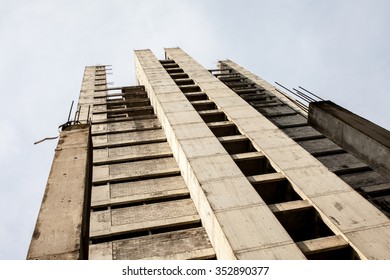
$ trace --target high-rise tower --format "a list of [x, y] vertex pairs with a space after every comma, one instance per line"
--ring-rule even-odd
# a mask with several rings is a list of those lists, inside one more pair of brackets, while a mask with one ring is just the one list
[[[376, 136], [358, 129], [354, 137], [361, 137], [373, 145], [381, 145], [381, 155], [374, 158], [351, 148], [344, 137], [363, 120], [347, 111], [342, 114], [326, 114], [335, 111], [337, 105], [314, 103], [308, 115], [304, 107], [263, 80], [229, 60], [220, 62], [217, 70], [206, 70], [179, 48], [168, 48], [165, 60], [158, 60], [150, 50], [134, 51], [138, 86], [109, 88], [106, 81], [106, 68], [102, 66], [86, 67], [81, 91], [76, 119], [63, 128], [28, 255], [29, 259], [215, 259], [390, 259], [389, 179], [387, 166], [380, 157], [389, 151], [386, 130], [376, 127]], [[331, 115], [343, 124], [338, 125], [346, 129], [344, 135], [335, 138], [324, 118], [331, 120]]]

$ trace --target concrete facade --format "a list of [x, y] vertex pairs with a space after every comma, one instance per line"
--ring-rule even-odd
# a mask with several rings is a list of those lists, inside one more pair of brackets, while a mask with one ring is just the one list
[[323, 101], [310, 104], [308, 122], [316, 129], [359, 158], [366, 162], [376, 170], [385, 176], [390, 179], [390, 149], [390, 132], [383, 128], [365, 119], [360, 117], [337, 105], [329, 101]]
[[71, 260], [80, 259], [88, 258], [88, 211], [86, 211], [89, 202], [88, 195], [90, 177], [89, 164], [90, 166], [89, 137], [89, 125], [77, 125], [69, 128], [62, 131], [58, 145], [55, 152], [53, 163], [49, 176], [41, 207], [28, 253], [27, 259], [67, 259]]
[[138, 86], [107, 88], [104, 67], [87, 67], [80, 97], [80, 103], [90, 109], [80, 116], [85, 120], [91, 120], [91, 200], [87, 211], [90, 218], [88, 235], [85, 240], [89, 242], [88, 259], [342, 259], [390, 259], [390, 221], [384, 208], [367, 196], [371, 190], [390, 183], [308, 124], [306, 113], [268, 83], [231, 61], [221, 61], [217, 70], [207, 70], [179, 48], [167, 48], [165, 60], [158, 60], [150, 50], [135, 50], [135, 65]]

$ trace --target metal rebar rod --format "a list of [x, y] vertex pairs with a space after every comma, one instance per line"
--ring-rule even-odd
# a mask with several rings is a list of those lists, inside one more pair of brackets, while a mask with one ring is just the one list
[[309, 96], [294, 88], [292, 89], [295, 90], [297, 94], [298, 94], [307, 99], [309, 103], [311, 102], [315, 102], [316, 100]]
[[317, 98], [318, 98], [322, 101], [323, 101], [325, 100], [311, 92], [304, 88], [300, 86], [298, 87], [310, 94], [316, 97]]
[[275, 82], [277, 85], [283, 88], [294, 95], [307, 102], [309, 103], [311, 102], [307, 100], [294, 92], [284, 86], [277, 82]]
[[78, 112], [78, 110], [76, 110], [75, 113], [73, 120], [74, 125], [76, 123], [76, 119]]
[[71, 106], [69, 112], [67, 121], [69, 122], [72, 110], [74, 102], [74, 100], [72, 100]]
[[310, 99], [306, 98], [303, 96], [302, 96], [298, 93], [291, 92], [293, 93], [293, 94], [302, 100], [308, 103], [312, 102]]
[[292, 102], [301, 109], [306, 112], [308, 112], [308, 107], [304, 104], [300, 102], [299, 101], [292, 98], [280, 90], [276, 88], [275, 88], [276, 90]]
[[87, 119], [87, 123], [89, 123], [89, 119], [90, 109], [91, 105], [89, 105], [88, 108]]
[[78, 109], [77, 122], [79, 122], [79, 119], [81, 110], [81, 106], [79, 106]]

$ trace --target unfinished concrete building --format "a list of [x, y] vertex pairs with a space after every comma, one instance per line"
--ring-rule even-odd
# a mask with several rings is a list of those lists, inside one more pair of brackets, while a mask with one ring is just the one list
[[150, 50], [135, 51], [137, 86], [107, 88], [106, 66], [86, 66], [79, 100], [76, 120], [63, 127], [27, 258], [32, 259], [339, 259], [390, 259], [390, 211], [389, 132], [329, 102], [313, 102], [308, 112], [298, 103], [262, 79], [229, 60], [219, 62], [218, 69], [207, 70], [179, 48], [167, 48], [165, 60], [158, 60]]

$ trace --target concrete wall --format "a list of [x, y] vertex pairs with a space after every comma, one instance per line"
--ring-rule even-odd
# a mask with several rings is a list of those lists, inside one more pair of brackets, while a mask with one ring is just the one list
[[69, 127], [62, 132], [57, 146], [42, 203], [29, 249], [27, 259], [68, 259], [72, 260], [87, 258], [87, 253], [86, 246], [88, 245], [87, 232], [89, 217], [87, 209], [89, 202], [90, 162], [89, 139], [90, 130], [88, 125], [78, 125]]
[[390, 178], [390, 132], [387, 130], [367, 120], [362, 118], [343, 108], [329, 101], [322, 101], [310, 103], [308, 123], [346, 150], [350, 152], [368, 164], [372, 168], [388, 178]]
[[[138, 82], [144, 84], [153, 105], [165, 131], [167, 138], [198, 211], [218, 259], [304, 259], [304, 256], [278, 222], [265, 203], [257, 194], [249, 182], [197, 112], [150, 50], [135, 51], [136, 70]], [[177, 49], [174, 59], [179, 61], [181, 67], [189, 66], [185, 69], [191, 78], [204, 76], [208, 71], [199, 65], [195, 66], [193, 60]], [[206, 93], [216, 88], [220, 95], [220, 100], [225, 99], [227, 93], [217, 88], [221, 83], [216, 78], [208, 76], [208, 86]], [[247, 109], [252, 112], [248, 105], [238, 102], [237, 106], [244, 105], [243, 112]], [[170, 57], [176, 49], [169, 49]], [[231, 92], [230, 98], [234, 98], [235, 94]]]

